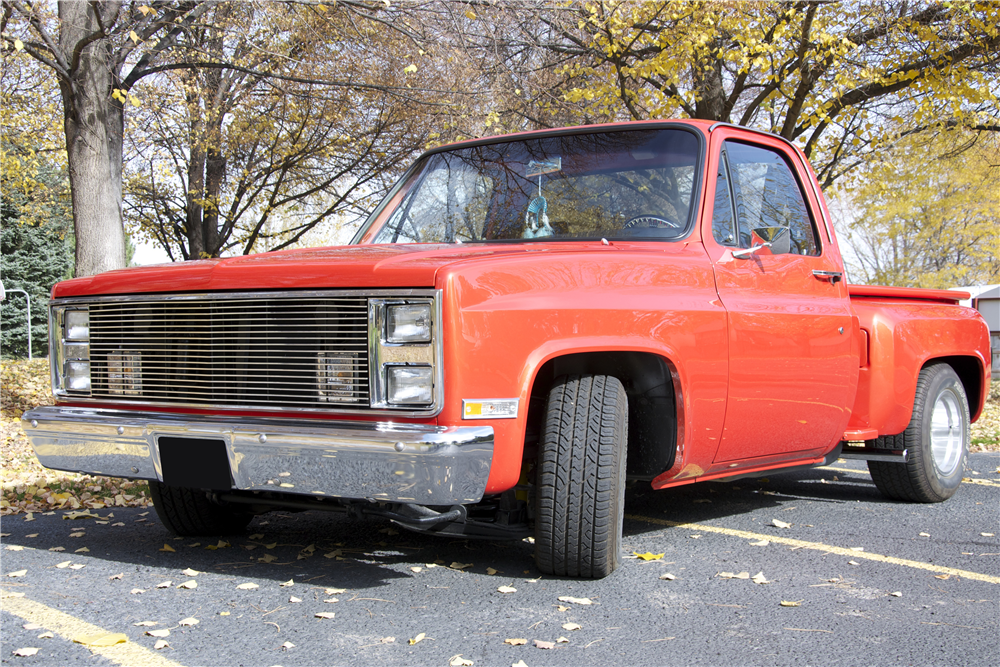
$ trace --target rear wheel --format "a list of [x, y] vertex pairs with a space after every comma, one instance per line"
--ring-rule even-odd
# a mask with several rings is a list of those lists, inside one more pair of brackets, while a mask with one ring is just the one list
[[627, 398], [623, 386], [617, 378], [601, 375], [561, 376], [550, 390], [538, 461], [535, 552], [538, 569], [548, 574], [589, 578], [605, 577], [618, 567], [624, 506], [625, 469], [627, 438]]
[[912, 417], [906, 431], [900, 435], [880, 437], [875, 444], [880, 448], [907, 449], [907, 463], [894, 463], [869, 461], [868, 465], [873, 480], [882, 494], [890, 498], [919, 502], [941, 502], [953, 496], [961, 482], [968, 454], [970, 419], [967, 396], [960, 379], [948, 364], [933, 364], [922, 369], [918, 379]]
[[170, 486], [157, 481], [150, 481], [149, 486], [156, 513], [166, 528], [177, 535], [188, 536], [202, 536], [235, 534], [243, 532], [252, 518], [252, 514], [213, 502], [204, 490]]

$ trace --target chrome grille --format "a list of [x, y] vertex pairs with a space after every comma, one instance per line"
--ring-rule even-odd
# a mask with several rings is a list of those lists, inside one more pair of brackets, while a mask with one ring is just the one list
[[171, 404], [322, 408], [349, 407], [353, 409], [369, 407], [368, 328], [368, 299], [355, 296], [287, 296], [222, 296], [137, 300], [105, 300], [89, 303], [92, 398]]

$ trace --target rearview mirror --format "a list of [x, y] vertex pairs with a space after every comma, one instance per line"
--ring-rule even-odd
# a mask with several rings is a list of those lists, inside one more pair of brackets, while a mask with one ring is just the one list
[[790, 252], [790, 229], [787, 227], [773, 226], [775, 227], [760, 227], [751, 229], [751, 246], [761, 245], [765, 251], [771, 254], [786, 254]]

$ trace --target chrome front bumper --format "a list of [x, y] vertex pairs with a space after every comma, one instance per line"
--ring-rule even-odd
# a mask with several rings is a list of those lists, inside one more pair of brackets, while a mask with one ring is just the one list
[[328, 497], [440, 505], [475, 503], [482, 499], [490, 471], [494, 441], [493, 429], [487, 426], [447, 427], [400, 423], [246, 418], [51, 406], [34, 409], [22, 415], [22, 425], [43, 467], [97, 475], [164, 481], [157, 440], [163, 436], [224, 441], [234, 488], [249, 491], [270, 491]]

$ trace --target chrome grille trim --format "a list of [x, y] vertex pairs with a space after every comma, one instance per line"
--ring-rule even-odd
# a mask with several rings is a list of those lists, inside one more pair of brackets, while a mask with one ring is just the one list
[[[238, 409], [431, 416], [440, 411], [440, 392], [434, 406], [420, 409], [376, 409], [371, 407], [369, 298], [418, 298], [440, 300], [437, 290], [344, 290], [101, 296], [60, 298], [50, 302], [52, 307], [86, 304], [90, 309], [92, 395], [88, 398], [72, 397], [73, 401], [207, 408]], [[141, 380], [134, 390], [124, 391], [120, 360], [128, 355], [137, 355]], [[337, 379], [319, 391], [321, 379], [332, 375]], [[440, 336], [436, 336], [434, 356], [440, 361]]]

